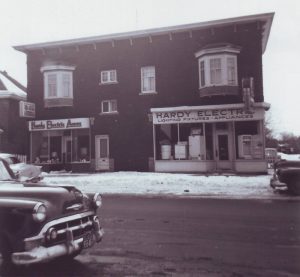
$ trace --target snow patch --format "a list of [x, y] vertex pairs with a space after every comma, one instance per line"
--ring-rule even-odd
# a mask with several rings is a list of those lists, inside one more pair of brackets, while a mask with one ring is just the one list
[[145, 195], [164, 195], [187, 196], [203, 196], [233, 198], [269, 198], [275, 196], [269, 185], [271, 175], [248, 176], [218, 175], [217, 176], [211, 175], [207, 176], [203, 175], [187, 174], [161, 173], [125, 172], [113, 172], [111, 173], [81, 174], [71, 174], [69, 173], [57, 174], [52, 173], [44, 175], [44, 181], [49, 184], [54, 184], [73, 185], [85, 192], [99, 192], [103, 194], [122, 194]]

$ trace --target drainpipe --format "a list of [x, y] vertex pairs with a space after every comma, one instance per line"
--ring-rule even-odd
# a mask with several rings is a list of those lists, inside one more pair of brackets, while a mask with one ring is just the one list
[[1, 150], [1, 135], [3, 134], [4, 130], [3, 131], [0, 127], [0, 152]]

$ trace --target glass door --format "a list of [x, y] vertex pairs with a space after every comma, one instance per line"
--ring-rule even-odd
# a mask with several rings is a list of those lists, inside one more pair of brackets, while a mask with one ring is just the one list
[[95, 137], [95, 148], [96, 154], [95, 152], [96, 162], [96, 170], [109, 170], [109, 136], [107, 135], [99, 135]]
[[217, 149], [218, 153], [218, 160], [223, 161], [227, 161], [229, 160], [229, 156], [228, 139], [228, 135], [226, 134], [220, 134], [222, 135], [218, 135], [218, 139], [217, 143], [218, 145]]
[[215, 145], [215, 152], [216, 170], [231, 170], [232, 168], [232, 149], [233, 151], [232, 142], [232, 136], [231, 132], [232, 132], [230, 125], [226, 122], [221, 122], [219, 123], [215, 123], [215, 133], [214, 137]]

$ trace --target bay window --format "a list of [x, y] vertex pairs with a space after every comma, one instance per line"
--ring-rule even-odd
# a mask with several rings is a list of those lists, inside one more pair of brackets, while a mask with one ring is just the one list
[[76, 68], [72, 66], [52, 65], [50, 66], [44, 66], [40, 69], [44, 76], [44, 99], [45, 107], [52, 107], [73, 106], [73, 70]]
[[201, 50], [194, 55], [198, 58], [199, 74], [199, 89], [220, 86], [238, 87], [238, 76], [237, 59], [237, 55], [240, 51], [239, 47], [228, 44], [222, 44], [220, 45], [208, 46]]
[[222, 55], [206, 56], [199, 59], [199, 72], [200, 88], [214, 86], [238, 86], [237, 77], [237, 61], [236, 56], [227, 55], [226, 53]]

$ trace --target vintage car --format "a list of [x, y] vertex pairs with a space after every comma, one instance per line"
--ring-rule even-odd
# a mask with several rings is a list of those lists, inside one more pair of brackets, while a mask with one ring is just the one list
[[25, 265], [43, 262], [59, 258], [72, 258], [79, 254], [83, 249], [93, 246], [95, 242], [100, 242], [104, 233], [97, 215], [97, 210], [102, 204], [102, 200], [100, 194], [85, 194], [74, 187], [70, 186], [51, 186], [44, 183], [21, 182], [16, 179], [13, 172], [5, 161], [0, 158], [0, 261], [3, 266], [7, 264]]
[[294, 195], [300, 195], [300, 161], [292, 161], [283, 160], [276, 162], [274, 165], [274, 172], [273, 177], [272, 177], [270, 182], [270, 186], [277, 191], [283, 190], [288, 192]]
[[35, 180], [39, 180], [39, 177], [41, 173], [41, 166], [38, 166], [21, 162], [19, 158], [16, 155], [12, 154], [4, 153], [0, 153], [0, 158], [4, 159], [9, 165], [10, 167], [13, 171], [16, 177], [17, 176], [21, 181], [30, 180], [28, 179]]

